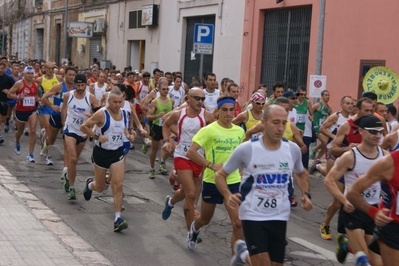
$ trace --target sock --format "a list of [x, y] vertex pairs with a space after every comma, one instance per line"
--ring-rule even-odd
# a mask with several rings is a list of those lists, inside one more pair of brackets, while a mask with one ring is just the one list
[[240, 254], [240, 257], [241, 261], [246, 262], [246, 259], [249, 254], [248, 250], [246, 250]]
[[155, 170], [155, 168], [150, 168], [150, 172], [152, 170]]
[[91, 184], [92, 186], [92, 182], [91, 181], [88, 185], [88, 188], [91, 190], [93, 190]]
[[164, 162], [164, 160], [162, 159], [160, 159], [160, 163], [163, 164]]
[[64, 167], [63, 170], [63, 172], [67, 172], [68, 168], [66, 167]]
[[121, 213], [121, 212], [115, 212], [115, 223], [119, 217], [120, 219]]
[[168, 206], [170, 207], [174, 207], [175, 206], [171, 204], [171, 197], [168, 202]]
[[68, 187], [71, 189], [75, 189], [75, 187], [73, 186]]
[[321, 164], [316, 164], [315, 168], [318, 170], [318, 169], [320, 165]]

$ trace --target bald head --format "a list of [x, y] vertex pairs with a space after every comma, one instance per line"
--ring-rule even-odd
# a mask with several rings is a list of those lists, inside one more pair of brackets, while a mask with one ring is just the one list
[[202, 89], [198, 87], [192, 87], [194, 88], [190, 89], [189, 94], [191, 96], [198, 96], [203, 97], [205, 95], [203, 89]]
[[286, 117], [287, 116], [287, 112], [282, 106], [274, 104], [267, 106], [263, 113], [263, 118], [266, 122], [270, 117], [275, 117], [273, 116], [278, 115], [282, 114]]

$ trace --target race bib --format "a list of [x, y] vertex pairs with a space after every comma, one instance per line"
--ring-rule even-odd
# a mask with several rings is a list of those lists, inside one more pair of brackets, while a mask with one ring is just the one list
[[319, 120], [319, 124], [320, 126], [325, 122], [325, 118], [320, 118]]
[[162, 118], [159, 118], [159, 123], [158, 121], [159, 126], [163, 126], [163, 122]]
[[379, 198], [379, 195], [377, 195], [377, 189], [369, 188], [368, 188], [364, 190], [361, 194], [364, 199], [369, 200], [367, 199]]
[[116, 142], [121, 141], [123, 140], [122, 135], [123, 134], [110, 134], [110, 139], [112, 142]]
[[25, 106], [30, 107], [35, 106], [35, 97], [24, 97], [23, 100], [23, 106]]
[[282, 206], [283, 199], [282, 195], [278, 192], [277, 191], [272, 193], [262, 193], [255, 189], [251, 205], [251, 209], [252, 209], [257, 212], [266, 214], [269, 216], [276, 215], [280, 213], [280, 209]]
[[191, 145], [191, 143], [184, 143], [180, 142], [176, 148], [180, 154], [184, 154], [185, 155], [189, 149]]
[[72, 117], [72, 123], [78, 125], [82, 125], [84, 121], [82, 118], [76, 117]]
[[307, 114], [297, 114], [297, 123], [305, 123], [306, 115]]

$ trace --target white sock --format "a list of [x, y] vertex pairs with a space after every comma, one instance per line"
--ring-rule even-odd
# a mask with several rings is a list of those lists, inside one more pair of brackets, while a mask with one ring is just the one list
[[246, 262], [246, 259], [249, 254], [248, 250], [246, 250], [240, 254], [240, 259], [244, 262]]
[[171, 204], [171, 198], [169, 198], [168, 205], [169, 207], [173, 207], [175, 206]]
[[68, 169], [69, 168], [65, 167], [63, 168], [63, 172], [65, 172], [66, 173]]
[[119, 217], [120, 219], [121, 213], [121, 212], [115, 212], [115, 223]]
[[88, 185], [88, 188], [91, 190], [93, 190], [91, 184], [92, 186], [92, 182], [91, 181]]

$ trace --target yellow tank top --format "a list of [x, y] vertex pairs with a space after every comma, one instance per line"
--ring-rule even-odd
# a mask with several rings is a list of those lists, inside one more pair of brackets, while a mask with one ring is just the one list
[[154, 84], [153, 78], [151, 78], [149, 84], [149, 85], [152, 91], [154, 88], [155, 90], [156, 84]]
[[58, 84], [59, 84], [59, 82], [55, 73], [51, 79], [47, 79], [44, 74], [42, 77], [42, 80], [41, 85], [45, 93], [51, 90], [51, 88]]
[[294, 141], [294, 134], [293, 134], [290, 121], [287, 120], [286, 127], [285, 125], [285, 130], [283, 136], [283, 138], [288, 139], [286, 140]]
[[[260, 120], [261, 119], [258, 119], [254, 118], [253, 113], [252, 115], [252, 110], [250, 109], [246, 112], [248, 112], [248, 118], [246, 122], [245, 123], [245, 129], [248, 130], [256, 125]], [[263, 111], [262, 112], [263, 114]]]

